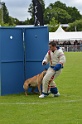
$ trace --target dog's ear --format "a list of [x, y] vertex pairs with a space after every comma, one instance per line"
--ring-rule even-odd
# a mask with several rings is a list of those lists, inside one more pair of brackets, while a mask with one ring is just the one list
[[47, 71], [47, 68], [43, 69], [46, 71]]
[[43, 76], [44, 77], [46, 73], [46, 71], [44, 71]]

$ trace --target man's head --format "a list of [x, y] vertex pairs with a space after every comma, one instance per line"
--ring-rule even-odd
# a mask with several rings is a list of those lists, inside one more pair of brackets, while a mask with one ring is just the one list
[[49, 47], [51, 51], [55, 51], [57, 49], [56, 46], [56, 42], [55, 41], [51, 41], [49, 44]]

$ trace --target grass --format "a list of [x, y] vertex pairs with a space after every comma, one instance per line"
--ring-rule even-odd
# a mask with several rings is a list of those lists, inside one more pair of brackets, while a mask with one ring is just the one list
[[52, 97], [52, 95], [50, 95], [46, 98], [44, 99], [40, 99], [39, 100], [38, 95], [29, 94], [27, 98], [24, 94], [25, 93], [11, 95], [3, 96], [0, 97], [0, 124], [82, 124], [82, 52], [67, 52], [65, 53], [67, 60], [67, 61], [61, 75], [56, 79], [56, 83], [61, 94], [61, 96], [57, 98]]

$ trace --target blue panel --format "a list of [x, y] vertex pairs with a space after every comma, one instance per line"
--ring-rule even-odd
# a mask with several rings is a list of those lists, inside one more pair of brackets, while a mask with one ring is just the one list
[[[47, 66], [42, 66], [42, 61], [48, 49], [49, 37], [47, 36], [49, 36], [48, 32], [48, 28], [46, 27], [36, 27], [32, 28], [29, 28], [25, 29], [25, 38], [26, 54], [26, 79], [27, 79], [34, 76], [34, 75], [38, 75], [37, 74], [42, 72], [46, 67], [49, 67]], [[30, 92], [31, 87], [30, 89], [29, 87], [28, 91]], [[37, 92], [37, 89], [36, 90]]]
[[48, 49], [49, 38], [48, 35], [48, 31], [47, 27], [35, 27], [33, 28], [29, 28], [25, 30], [25, 36], [26, 52], [26, 78], [31, 77], [39, 73], [44, 70], [45, 67], [42, 66], [42, 61]]
[[0, 72], [1, 82], [0, 80], [1, 86], [1, 93], [0, 95], [4, 95], [8, 94], [19, 93], [23, 91], [23, 87], [21, 86], [23, 86], [24, 78], [24, 57], [23, 40], [23, 36], [22, 29], [14, 28], [1, 28], [0, 31], [0, 37], [1, 35], [0, 42]]
[[2, 78], [2, 83], [1, 87], [2, 91], [1, 95], [3, 95], [17, 93], [23, 92], [23, 86], [24, 80], [24, 76], [23, 65], [24, 67], [23, 62], [15, 62], [17, 63], [13, 62], [9, 62], [11, 63], [2, 63], [2, 68], [1, 66], [2, 71], [2, 75], [1, 80]]
[[[45, 69], [45, 66], [42, 66], [42, 60], [48, 49], [48, 40], [49, 42], [48, 33], [48, 28], [46, 27], [34, 27], [32, 28], [25, 28], [25, 41], [26, 49], [25, 53], [26, 57], [26, 61], [24, 64], [24, 56], [23, 39], [24, 41], [23, 33], [24, 29], [18, 28], [0, 28], [0, 95], [11, 94], [15, 93], [19, 93], [23, 91], [23, 86], [22, 88], [24, 81], [24, 73], [26, 77], [27, 78], [31, 77], [39, 73]], [[24, 69], [26, 69], [25, 73], [24, 70]]]
[[41, 72], [42, 71], [44, 67], [42, 65], [42, 61], [48, 49], [48, 44], [49, 42], [48, 37], [49, 39], [48, 35], [48, 31], [47, 27], [36, 27], [32, 28], [27, 28], [25, 31], [25, 36], [26, 52], [26, 77], [29, 78], [27, 77], [32, 77], [32, 76], [37, 74]]
[[1, 61], [11, 61], [15, 60], [16, 61], [23, 60], [23, 45], [22, 38], [23, 40], [22, 35], [22, 29], [10, 28], [11, 29], [7, 28], [6, 29], [4, 28], [2, 29], [0, 29], [1, 30], [0, 35], [1, 33], [1, 40], [2, 38], [1, 43], [1, 54], [2, 52], [1, 57]]
[[47, 70], [48, 66], [49, 65], [43, 66], [42, 67], [42, 62], [36, 62], [38, 61], [33, 62], [35, 61], [29, 61], [31, 62], [26, 62], [26, 70], [27, 68], [26, 73], [26, 79], [30, 78], [31, 77], [40, 73], [45, 70], [45, 67]]
[[29, 61], [29, 60], [36, 61], [37, 60], [38, 61], [42, 61], [42, 60], [48, 49], [48, 44], [49, 40], [48, 35], [48, 28], [46, 27], [38, 27], [36, 28], [30, 28], [26, 29], [25, 35], [26, 45], [26, 60]]

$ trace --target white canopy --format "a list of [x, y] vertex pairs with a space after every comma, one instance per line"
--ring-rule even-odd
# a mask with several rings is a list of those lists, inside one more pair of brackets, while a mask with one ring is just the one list
[[55, 31], [57, 32], [49, 32], [49, 41], [54, 40], [82, 40], [82, 31], [76, 32], [65, 32], [61, 27], [60, 25], [59, 28]]
[[61, 24], [55, 32], [57, 33], [62, 32], [66, 32], [62, 29]]

